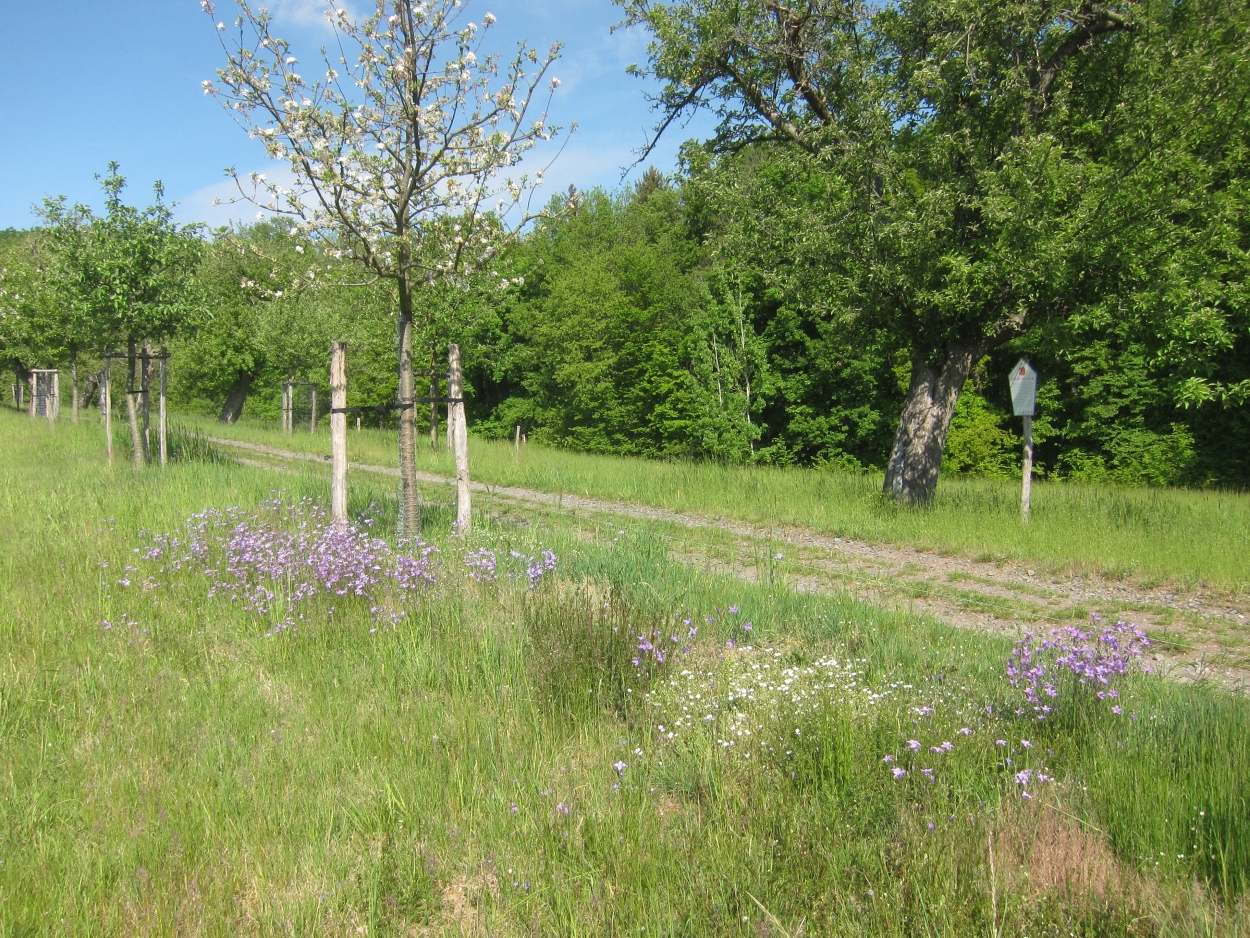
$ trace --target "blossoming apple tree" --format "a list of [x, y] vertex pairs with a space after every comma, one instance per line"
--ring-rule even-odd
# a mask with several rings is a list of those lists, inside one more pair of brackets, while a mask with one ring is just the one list
[[[416, 486], [413, 351], [414, 294], [424, 285], [454, 282], [486, 267], [504, 242], [533, 218], [530, 201], [543, 173], [509, 175], [526, 152], [558, 131], [547, 122], [546, 105], [559, 82], [547, 75], [560, 50], [555, 44], [543, 55], [522, 43], [509, 58], [485, 52], [484, 41], [496, 18], [487, 12], [479, 23], [468, 21], [465, 0], [376, 0], [372, 14], [359, 19], [332, 5], [325, 11], [334, 40], [320, 51], [317, 77], [305, 77], [288, 41], [274, 35], [271, 13], [240, 0], [233, 26], [216, 23], [227, 61], [216, 82], [204, 81], [204, 91], [220, 100], [249, 135], [262, 141], [270, 157], [287, 163], [294, 180], [289, 187], [256, 172], [243, 177], [231, 169], [241, 197], [265, 211], [292, 216], [300, 234], [333, 256], [360, 262], [373, 277], [393, 282], [398, 296], [397, 328], [402, 535], [417, 534], [419, 500]], [[215, 18], [212, 0], [202, 0], [203, 11]]]

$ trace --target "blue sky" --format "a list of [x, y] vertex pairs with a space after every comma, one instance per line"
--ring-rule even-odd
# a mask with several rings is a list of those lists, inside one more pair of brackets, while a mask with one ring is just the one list
[[[255, 210], [211, 205], [214, 197], [230, 195], [223, 168], [273, 172], [263, 152], [200, 87], [204, 79], [213, 78], [224, 57], [211, 21], [200, 9], [199, 0], [0, 0], [0, 228], [32, 226], [37, 220], [30, 207], [51, 194], [100, 207], [99, 187], [94, 178], [114, 158], [129, 181], [127, 201], [147, 205], [153, 180], [161, 179], [182, 220], [221, 224], [233, 217], [253, 218]], [[471, 0], [469, 14], [477, 22], [487, 10], [497, 15], [496, 42], [524, 39], [541, 49], [558, 40], [566, 46], [554, 72], [563, 80], [550, 113], [555, 124], [580, 126], [547, 177], [549, 190], [615, 185], [655, 120], [643, 96], [650, 86], [625, 74], [627, 64], [645, 61], [646, 36], [634, 31], [609, 32], [621, 12], [607, 0]], [[327, 38], [323, 0], [267, 0], [282, 34], [307, 61]], [[699, 117], [687, 129], [672, 128], [649, 162], [671, 172], [682, 139], [708, 134], [711, 121]], [[217, 0], [217, 20], [231, 17], [232, 0]], [[372, 0], [345, 0], [349, 11], [372, 7]]]

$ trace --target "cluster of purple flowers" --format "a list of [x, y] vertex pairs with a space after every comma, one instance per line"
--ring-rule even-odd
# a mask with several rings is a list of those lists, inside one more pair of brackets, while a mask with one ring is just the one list
[[682, 617], [681, 622], [685, 632], [685, 639], [676, 631], [667, 635], [663, 631], [655, 630], [649, 634], [641, 632], [638, 636], [638, 654], [631, 659], [634, 666], [639, 669], [649, 662], [662, 665], [673, 655], [688, 653], [692, 647], [691, 643], [698, 634], [698, 627], [693, 625], [691, 617]]
[[[1098, 699], [1117, 700], [1119, 691], [1111, 686], [1113, 678], [1127, 674], [1132, 660], [1141, 656], [1152, 642], [1139, 627], [1121, 621], [1112, 626], [1103, 626], [1101, 618], [1095, 614], [1091, 617], [1095, 627], [1087, 630], [1072, 626], [1054, 629], [1039, 643], [1032, 631], [1017, 642], [1008, 659], [1007, 676], [1011, 686], [1021, 688], [1039, 719], [1045, 719], [1054, 709], [1047, 701], [1059, 697], [1060, 691], [1056, 685], [1067, 675], [1081, 685], [1093, 686]], [[1123, 711], [1116, 703], [1111, 709], [1118, 715]]]
[[160, 562], [165, 573], [191, 569], [211, 579], [210, 597], [224, 596], [258, 615], [287, 612], [286, 624], [294, 625], [294, 610], [302, 603], [320, 594], [370, 598], [375, 620], [393, 622], [398, 616], [383, 609], [385, 596], [408, 593], [436, 585], [436, 546], [419, 541], [406, 544], [404, 552], [397, 551], [383, 540], [370, 535], [368, 518], [358, 523], [331, 523], [323, 507], [306, 498], [292, 503], [273, 498], [263, 503], [257, 514], [245, 515], [240, 509], [210, 510], [192, 516], [179, 533], [155, 536], [147, 549], [137, 549], [145, 561]]
[[491, 582], [496, 580], [498, 562], [495, 552], [486, 548], [480, 548], [471, 552], [466, 553], [464, 560], [465, 566], [469, 576], [479, 582]]
[[[518, 579], [523, 575], [527, 581], [529, 589], [536, 589], [541, 583], [546, 575], [555, 571], [558, 567], [558, 557], [552, 550], [543, 550], [537, 558], [532, 557], [515, 550], [510, 550], [507, 558], [515, 563], [516, 569], [509, 571], [507, 575], [511, 579]], [[498, 580], [500, 559], [495, 551], [487, 548], [479, 548], [465, 554], [464, 564], [470, 578], [483, 583]]]
[[[543, 550], [538, 558], [523, 558], [526, 562], [526, 575], [528, 579], [530, 589], [534, 589], [539, 585], [546, 574], [555, 571], [558, 566], [558, 559], [554, 552], [547, 550]], [[513, 551], [513, 556], [520, 557], [517, 553]]]

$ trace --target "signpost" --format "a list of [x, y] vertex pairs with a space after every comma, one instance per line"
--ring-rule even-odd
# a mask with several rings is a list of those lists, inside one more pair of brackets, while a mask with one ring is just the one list
[[1033, 461], [1033, 444], [1032, 423], [1036, 402], [1037, 373], [1025, 359], [1021, 359], [1013, 368], [1009, 379], [1014, 415], [1023, 417], [1024, 441], [1022, 483], [1022, 517], [1025, 522], [1029, 521], [1031, 494], [1031, 480]]

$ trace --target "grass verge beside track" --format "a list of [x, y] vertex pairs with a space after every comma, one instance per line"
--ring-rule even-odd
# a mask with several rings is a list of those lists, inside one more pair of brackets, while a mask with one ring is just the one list
[[[300, 630], [274, 631], [276, 613], [255, 614], [208, 591], [216, 579], [195, 563], [165, 575], [136, 552], [199, 511], [238, 505], [247, 517], [278, 489], [285, 502], [324, 497], [324, 474], [293, 466], [281, 474], [231, 463], [202, 447], [164, 471], [105, 467], [93, 426], [49, 425], [0, 414], [0, 921], [0, 934], [348, 934], [999, 935], [1239, 935], [1250, 925], [1250, 703], [1207, 687], [1182, 688], [1139, 674], [1117, 683], [1123, 713], [1071, 687], [1046, 723], [1015, 715], [1023, 700], [1002, 678], [1008, 643], [844, 599], [798, 595], [773, 582], [753, 585], [669, 563], [665, 545], [643, 533], [596, 545], [554, 526], [480, 523], [469, 544], [444, 536], [455, 514], [445, 502], [427, 504], [424, 527], [439, 547], [436, 583], [407, 602], [396, 627], [381, 627], [368, 596], [315, 595], [301, 606]], [[393, 481], [363, 478], [353, 484], [352, 514], [376, 513], [375, 535], [392, 537]], [[531, 557], [546, 547], [560, 555], [559, 570], [534, 588], [503, 573], [512, 550]], [[502, 573], [493, 583], [468, 576], [465, 556], [492, 550]], [[639, 650], [639, 634], [670, 653]]]

